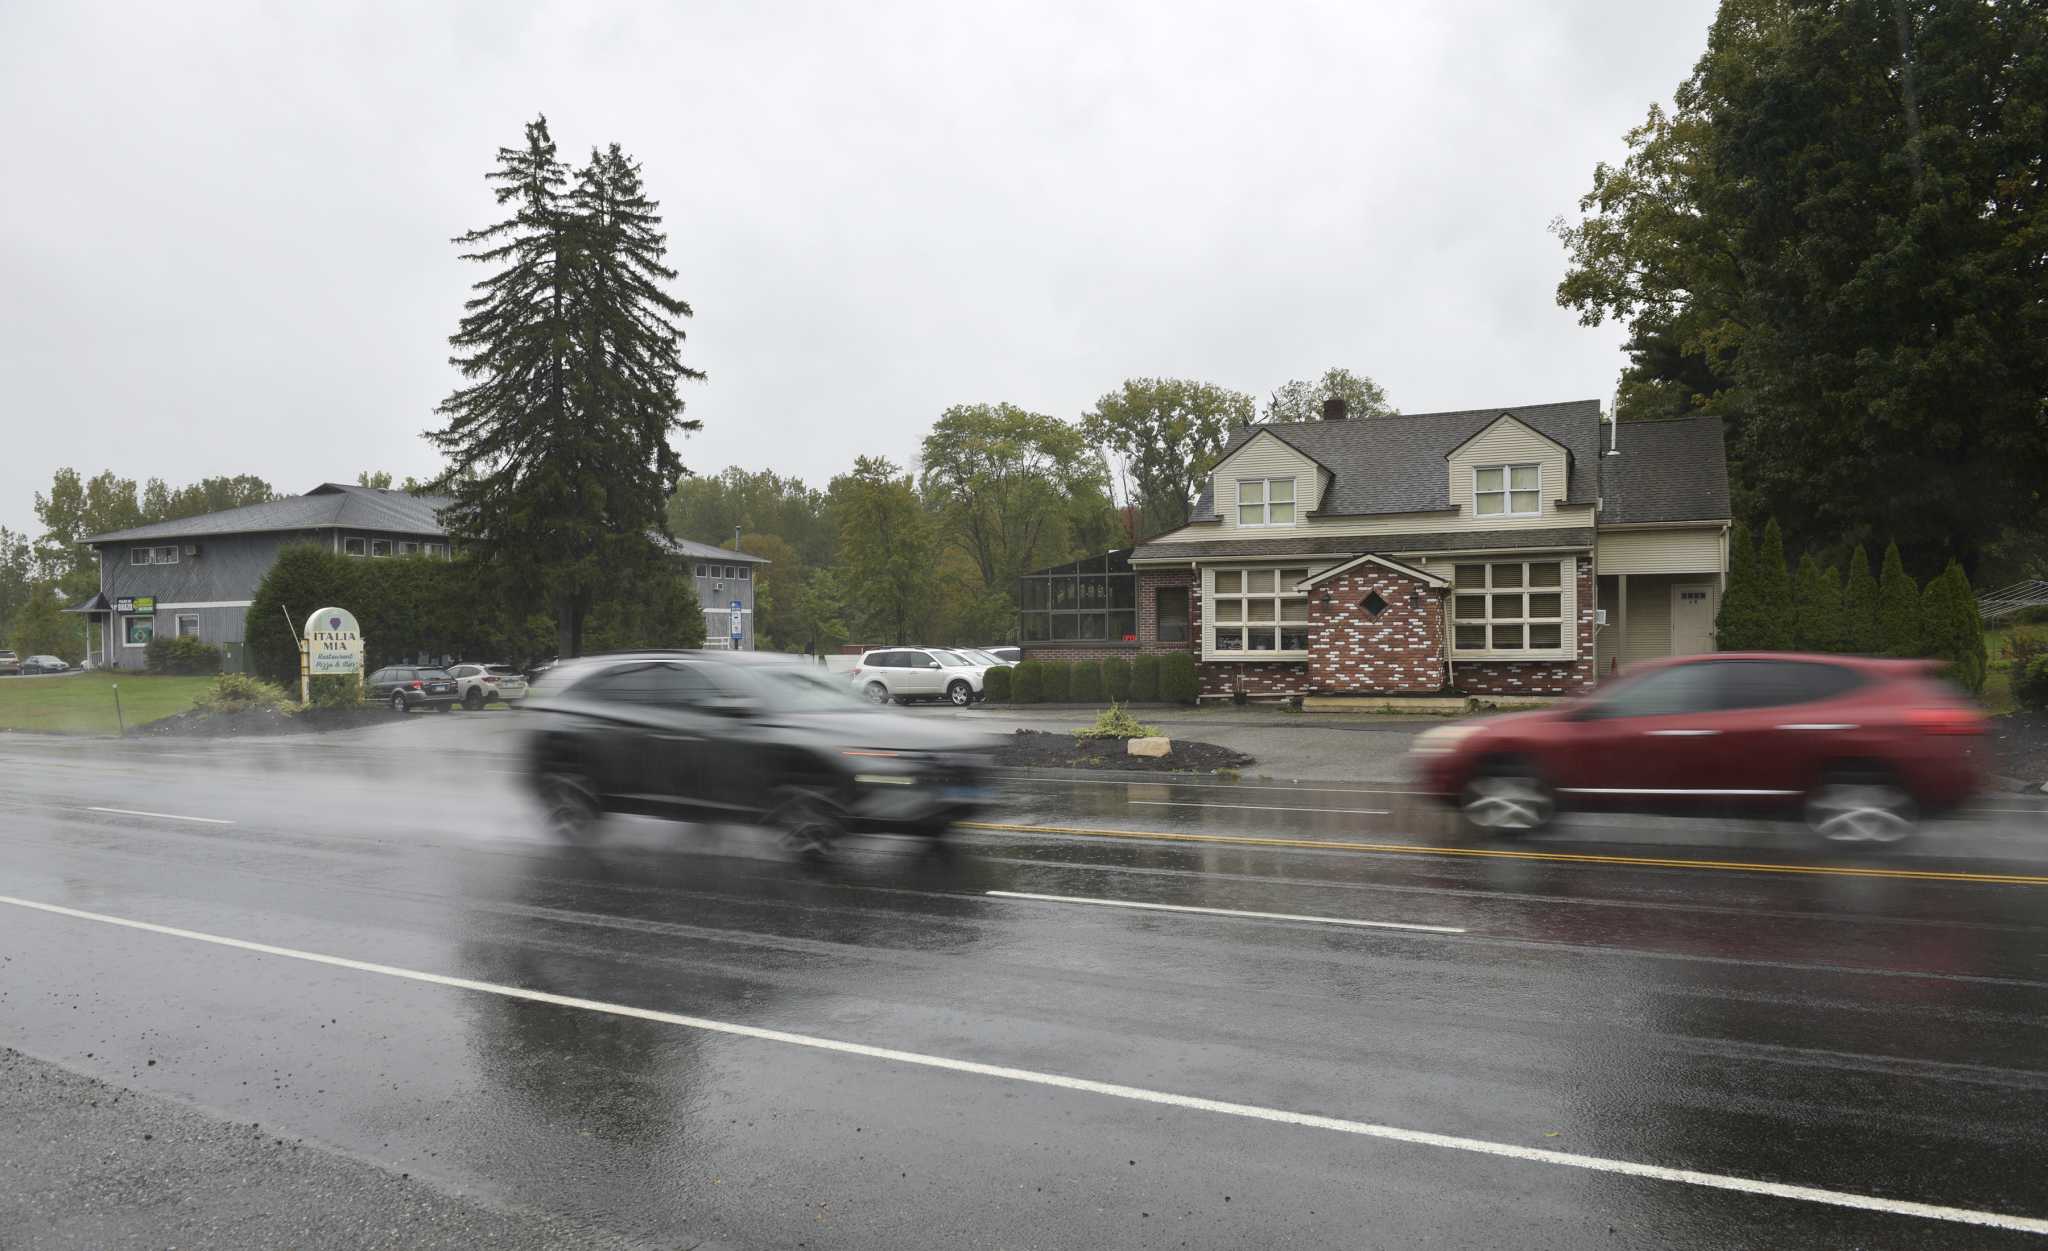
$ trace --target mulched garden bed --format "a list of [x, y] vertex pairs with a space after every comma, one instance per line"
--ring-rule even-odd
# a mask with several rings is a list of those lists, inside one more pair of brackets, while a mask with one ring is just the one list
[[257, 709], [231, 714], [218, 714], [195, 709], [160, 719], [139, 728], [135, 733], [152, 736], [177, 737], [238, 737], [314, 733], [396, 723], [404, 719], [381, 706], [355, 709], [309, 708], [291, 716], [272, 709]]
[[1170, 753], [1163, 757], [1141, 757], [1128, 755], [1123, 739], [1080, 739], [1070, 734], [1020, 729], [1003, 742], [993, 760], [998, 767], [1108, 769], [1154, 772], [1212, 772], [1225, 769], [1240, 770], [1255, 764], [1254, 757], [1210, 743], [1173, 740]]
[[1985, 743], [1991, 752], [1984, 766], [1993, 773], [2010, 778], [2015, 778], [2034, 787], [2048, 781], [2048, 712], [2024, 711], [1988, 719]]

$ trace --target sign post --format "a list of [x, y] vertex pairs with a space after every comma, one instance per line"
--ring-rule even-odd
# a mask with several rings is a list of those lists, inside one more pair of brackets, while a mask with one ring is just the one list
[[316, 611], [307, 619], [302, 634], [302, 703], [310, 702], [310, 676], [354, 674], [357, 680], [359, 702], [361, 697], [364, 642], [357, 621], [348, 610], [327, 606]]
[[731, 649], [736, 651], [740, 649], [743, 635], [743, 610], [742, 601], [735, 599], [729, 603]]

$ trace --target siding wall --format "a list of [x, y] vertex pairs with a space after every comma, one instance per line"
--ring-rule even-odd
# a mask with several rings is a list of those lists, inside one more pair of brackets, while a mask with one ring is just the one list
[[[1448, 457], [1452, 505], [1461, 511], [1455, 520], [1463, 525], [1442, 528], [1508, 529], [1550, 527], [1565, 524], [1559, 513], [1584, 514], [1586, 509], [1558, 510], [1555, 501], [1567, 495], [1567, 455], [1559, 445], [1519, 421], [1504, 417]], [[1474, 503], [1474, 469], [1480, 466], [1535, 463], [1540, 466], [1539, 514], [1525, 517], [1478, 516]]]
[[1602, 531], [1596, 537], [1596, 561], [1600, 575], [1619, 574], [1708, 573], [1719, 575], [1722, 571], [1722, 528], [1718, 525], [1694, 529], [1631, 531]]
[[1290, 478], [1294, 481], [1296, 527], [1257, 527], [1244, 530], [1247, 534], [1264, 535], [1284, 534], [1298, 528], [1303, 514], [1314, 508], [1320, 495], [1323, 476], [1314, 462], [1273, 435], [1266, 433], [1254, 438], [1217, 469], [1214, 476], [1214, 496], [1228, 532], [1238, 532], [1239, 480], [1250, 478]]
[[[730, 637], [729, 625], [731, 601], [739, 600], [742, 606], [742, 650], [755, 650], [757, 646], [754, 615], [756, 582], [762, 575], [763, 566], [748, 566], [751, 575], [745, 580], [724, 577], [722, 571], [728, 563], [736, 570], [744, 565], [738, 560], [718, 562], [710, 558], [682, 557], [693, 577], [694, 586], [704, 614], [707, 647], [725, 646]], [[700, 564], [706, 567], [705, 575], [697, 578], [694, 571]], [[720, 572], [717, 577], [711, 574], [714, 564]]]

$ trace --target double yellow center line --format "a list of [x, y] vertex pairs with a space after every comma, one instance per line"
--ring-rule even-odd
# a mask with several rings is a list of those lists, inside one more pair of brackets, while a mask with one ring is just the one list
[[1487, 848], [1466, 848], [1164, 831], [1140, 831], [1104, 828], [964, 821], [959, 828], [1009, 834], [1037, 834], [1294, 849], [1328, 850], [1370, 854], [1453, 857], [1739, 872], [2048, 887], [2048, 876], [1990, 873], [1975, 873], [1883, 867], [1807, 865]]

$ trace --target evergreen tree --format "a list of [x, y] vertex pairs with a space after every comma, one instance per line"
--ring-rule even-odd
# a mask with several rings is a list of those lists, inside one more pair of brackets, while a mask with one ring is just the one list
[[1832, 652], [1842, 650], [1842, 585], [1839, 571], [1831, 565], [1824, 569], [1813, 555], [1807, 554], [1801, 559], [1796, 580], [1793, 626], [1793, 645], [1801, 651]]
[[1734, 525], [1729, 544], [1729, 568], [1728, 579], [1717, 616], [1716, 646], [1723, 651], [1757, 650], [1765, 646], [1757, 579], [1757, 561], [1756, 550], [1745, 523], [1738, 521]]
[[1872, 573], [1866, 549], [1859, 543], [1853, 551], [1843, 598], [1842, 637], [1844, 650], [1855, 654], [1874, 655], [1883, 649], [1878, 619], [1879, 585]]
[[1788, 650], [1793, 646], [1794, 591], [1793, 580], [1786, 561], [1781, 529], [1773, 517], [1767, 524], [1757, 556], [1755, 580], [1760, 604], [1759, 612], [1762, 634], [1758, 646], [1765, 650], [1779, 651]]
[[1952, 559], [1942, 574], [1929, 581], [1921, 600], [1922, 648], [1924, 655], [1949, 662], [1949, 676], [1973, 694], [1982, 691], [1987, 669], [1987, 656], [1982, 626], [1973, 591], [1959, 564]]
[[489, 180], [511, 216], [456, 240], [472, 249], [464, 257], [496, 268], [478, 283], [451, 344], [464, 381], [438, 408], [448, 425], [427, 435], [450, 459], [435, 487], [454, 497], [443, 518], [456, 542], [493, 574], [492, 585], [529, 601], [545, 596], [556, 609], [561, 655], [580, 654], [585, 621], [606, 586], [661, 565], [654, 537], [665, 525], [665, 503], [684, 469], [669, 439], [696, 426], [682, 419], [678, 383], [700, 376], [679, 361], [687, 305], [661, 290], [672, 279], [656, 204], [645, 196], [636, 165], [613, 145], [577, 172], [574, 192], [543, 117], [527, 125], [525, 146], [501, 149]]
[[1920, 601], [1917, 582], [1904, 571], [1897, 543], [1888, 544], [1883, 561], [1879, 587], [1878, 634], [1883, 654], [1898, 657], [1920, 656], [1921, 640]]

